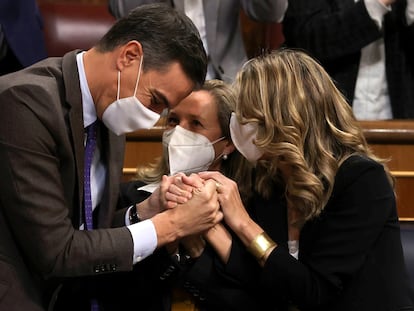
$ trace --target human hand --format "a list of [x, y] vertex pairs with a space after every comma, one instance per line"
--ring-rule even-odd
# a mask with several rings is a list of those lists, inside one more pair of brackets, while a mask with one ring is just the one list
[[210, 228], [222, 220], [223, 216], [222, 211], [221, 213], [216, 188], [216, 182], [212, 180], [207, 180], [201, 187], [195, 188], [192, 192], [192, 198], [185, 203], [177, 205], [175, 208], [170, 210], [170, 211], [175, 213], [172, 215], [174, 223], [177, 227], [178, 233], [180, 237], [201, 233]]
[[386, 6], [388, 6], [394, 3], [396, 0], [378, 0], [379, 2]]
[[185, 176], [187, 175], [181, 173], [181, 174], [175, 176], [171, 181], [171, 183], [166, 183], [164, 187], [169, 187], [163, 195], [164, 196], [168, 206], [171, 208], [176, 206], [181, 203], [185, 203], [185, 202], [192, 197], [193, 189], [199, 188], [204, 185], [204, 180], [200, 178], [197, 174], [192, 174], [189, 176]]
[[250, 217], [245, 209], [241, 199], [237, 184], [232, 180], [226, 177], [222, 173], [215, 171], [206, 171], [206, 172], [197, 173], [201, 178], [209, 180], [214, 180], [217, 185], [218, 198], [224, 217], [225, 222], [234, 230], [242, 223], [248, 222], [250, 219]]
[[159, 199], [160, 201], [160, 205], [164, 207], [165, 209], [169, 208], [173, 208], [180, 204], [187, 202], [191, 198], [192, 194], [193, 186], [187, 185], [182, 182], [182, 178], [186, 177], [186, 175], [182, 173], [177, 174], [172, 176], [168, 176], [164, 175], [161, 182], [159, 189], [160, 189], [160, 195]]

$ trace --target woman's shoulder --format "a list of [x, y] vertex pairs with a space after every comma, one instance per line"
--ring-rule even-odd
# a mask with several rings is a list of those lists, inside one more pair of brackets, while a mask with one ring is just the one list
[[372, 183], [388, 180], [386, 173], [382, 164], [377, 161], [366, 156], [360, 155], [352, 155], [344, 160], [340, 166], [336, 175], [336, 183], [335, 181], [337, 187], [341, 185], [345, 186], [358, 181], [364, 182], [365, 181], [369, 181]]
[[383, 165], [377, 161], [366, 156], [357, 154], [354, 154], [345, 159], [340, 166], [338, 170], [338, 172], [343, 171], [347, 171], [351, 169], [356, 171], [375, 168], [379, 168], [383, 169]]

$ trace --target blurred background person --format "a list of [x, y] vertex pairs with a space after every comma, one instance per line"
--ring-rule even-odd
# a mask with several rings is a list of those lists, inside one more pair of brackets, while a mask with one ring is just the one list
[[47, 57], [46, 48], [43, 33], [43, 28], [42, 19], [36, 0], [2, 0], [0, 3], [0, 75], [16, 71], [33, 64], [38, 61]]
[[182, 11], [193, 20], [199, 31], [209, 58], [209, 63], [207, 75], [207, 79], [212, 79], [217, 78], [227, 82], [233, 81], [236, 73], [247, 59], [247, 57], [242, 35], [240, 19], [240, 11], [241, 9], [246, 13], [248, 17], [256, 21], [269, 22], [281, 22], [287, 7], [287, 0], [178, 0], [109, 0], [109, 11], [117, 18], [124, 16], [133, 8], [145, 3], [164, 2], [169, 4], [178, 10]]
[[288, 47], [303, 48], [320, 61], [352, 105], [355, 116], [361, 120], [381, 120], [414, 118], [414, 0], [409, 0], [291, 0], [283, 22], [284, 36]]

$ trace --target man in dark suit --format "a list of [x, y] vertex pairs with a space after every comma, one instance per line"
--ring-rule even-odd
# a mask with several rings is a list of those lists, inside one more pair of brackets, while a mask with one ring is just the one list
[[[203, 39], [209, 58], [209, 67], [207, 79], [217, 78], [229, 82], [233, 81], [236, 74], [247, 58], [242, 35], [240, 19], [240, 10], [242, 9], [251, 19], [266, 22], [281, 22], [287, 6], [287, 0], [201, 0], [197, 1], [177, 0], [108, 0], [110, 11], [117, 19], [124, 16], [132, 9], [140, 5], [147, 3], [164, 2], [187, 14], [196, 15], [194, 19]], [[198, 5], [189, 9], [196, 12], [190, 13], [186, 2], [198, 2]]]
[[291, 0], [283, 22], [284, 36], [288, 47], [302, 48], [306, 50], [319, 60], [338, 85], [353, 106], [354, 112], [358, 119], [385, 119], [414, 118], [414, 0], [405, 0]]
[[47, 57], [46, 49], [42, 30], [43, 26], [39, 9], [35, 0], [30, 1], [24, 0], [2, 0], [0, 3], [0, 75], [18, 70], [33, 64], [38, 61]]
[[[204, 231], [221, 220], [214, 183], [208, 183], [185, 204], [163, 211], [149, 208], [137, 216], [135, 207], [117, 214], [116, 207], [124, 155], [125, 133], [153, 125], [163, 109], [174, 106], [205, 80], [207, 60], [197, 29], [186, 16], [164, 5], [149, 5], [138, 8], [126, 18], [118, 21], [107, 33], [96, 46], [87, 51], [71, 51], [61, 58], [49, 58], [23, 70], [0, 77], [0, 310], [52, 310], [54, 305], [66, 310], [90, 310], [90, 298], [100, 298], [100, 289], [92, 284], [104, 276], [132, 270], [134, 265], [150, 255], [156, 249], [185, 235]], [[84, 176], [85, 131], [92, 124], [97, 124], [96, 139], [97, 145], [92, 156], [91, 181], [87, 183]], [[86, 213], [86, 199], [90, 187], [93, 213], [93, 225]]]

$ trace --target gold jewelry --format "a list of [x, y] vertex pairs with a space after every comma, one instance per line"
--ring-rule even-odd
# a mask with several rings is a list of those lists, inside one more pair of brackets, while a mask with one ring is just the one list
[[260, 261], [265, 256], [269, 249], [277, 245], [276, 244], [265, 232], [262, 232], [254, 238], [250, 244], [247, 248], [247, 249], [256, 259]]

